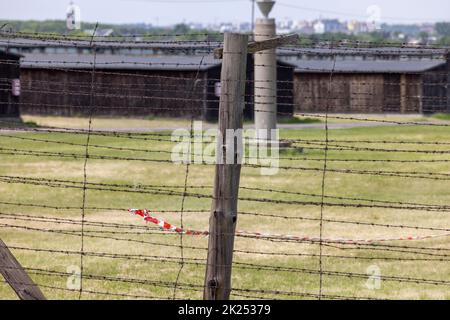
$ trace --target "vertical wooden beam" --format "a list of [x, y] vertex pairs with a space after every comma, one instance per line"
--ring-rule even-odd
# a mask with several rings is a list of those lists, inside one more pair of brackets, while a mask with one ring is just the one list
[[[418, 81], [419, 80], [417, 84], [415, 89], [417, 90], [418, 94], [418, 100], [417, 98], [418, 104], [418, 113], [423, 115], [424, 111], [423, 105], [424, 99], [424, 74], [422, 74], [417, 77]], [[414, 80], [415, 79], [411, 80], [414, 81]]]
[[450, 113], [450, 52], [447, 52], [446, 55], [446, 61], [447, 79], [447, 87], [446, 85], [447, 91], [447, 104], [446, 109], [447, 113]]
[[2, 274], [6, 281], [13, 289], [21, 300], [47, 300], [43, 294], [39, 288], [28, 275], [20, 264], [14, 256], [10, 251], [4, 242], [0, 238], [0, 273]]
[[408, 100], [407, 93], [408, 95], [407, 86], [407, 75], [405, 74], [401, 74], [400, 77], [400, 113], [405, 114], [407, 111], [408, 103], [409, 101]]
[[[248, 35], [226, 33], [224, 39], [223, 60], [221, 74], [221, 94], [219, 108], [219, 128], [221, 135], [217, 142], [217, 160], [214, 185], [214, 191], [210, 221], [208, 252], [205, 281], [204, 300], [224, 300], [229, 299], [231, 288], [231, 277], [234, 242], [234, 236], [237, 219], [237, 204], [241, 166], [238, 160], [242, 151], [238, 148], [243, 146], [233, 138], [234, 146], [230, 146], [230, 140], [226, 138], [227, 129], [242, 129], [245, 92]], [[226, 155], [232, 147], [234, 163], [226, 163], [231, 157]]]

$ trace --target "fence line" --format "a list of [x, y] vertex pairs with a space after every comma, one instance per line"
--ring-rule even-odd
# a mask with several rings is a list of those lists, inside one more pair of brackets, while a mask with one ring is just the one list
[[[31, 126], [12, 119], [0, 119], [1, 188], [6, 190], [0, 198], [0, 227], [3, 239], [18, 256], [36, 284], [51, 297], [139, 299], [199, 299], [205, 287], [203, 280], [207, 248], [209, 206], [214, 199], [211, 186], [212, 164], [205, 161], [172, 163], [172, 147], [179, 143], [165, 127], [142, 131], [138, 128], [98, 128], [95, 123], [103, 111], [131, 112], [138, 109], [150, 114], [184, 112], [187, 135], [191, 140], [203, 136], [193, 128], [199, 112], [218, 111], [213, 93], [219, 80], [217, 74], [204, 78], [203, 70], [220, 65], [212, 57], [214, 49], [222, 47], [221, 41], [207, 41], [210, 36], [221, 38], [220, 34], [203, 33], [205, 40], [177, 41], [178, 35], [144, 36], [143, 41], [130, 41], [135, 35], [124, 38], [80, 37], [1, 31], [0, 47], [37, 45], [90, 50], [86, 57], [69, 60], [50, 57], [45, 60], [24, 57], [20, 63], [50, 73], [64, 71], [68, 78], [61, 82], [55, 78], [26, 78], [21, 81], [23, 95], [45, 97], [35, 101], [16, 101], [12, 104], [19, 108], [72, 109], [87, 113], [88, 128], [61, 126]], [[315, 99], [326, 106], [325, 113], [301, 111], [302, 104], [294, 101], [279, 101], [277, 111], [260, 110], [266, 103], [254, 98], [290, 99], [299, 91], [297, 79], [278, 78], [277, 93], [255, 94], [251, 91], [244, 94], [245, 107], [254, 112], [272, 112], [281, 117], [297, 116], [300, 123], [287, 123], [281, 139], [287, 143], [278, 156], [280, 174], [274, 178], [258, 177], [255, 169], [271, 168], [267, 163], [243, 163], [238, 209], [239, 223], [234, 251], [232, 298], [244, 299], [368, 299], [404, 298], [402, 289], [416, 290], [433, 296], [444, 297], [450, 281], [446, 276], [450, 259], [448, 214], [450, 207], [446, 186], [449, 180], [450, 145], [445, 131], [450, 124], [444, 120], [431, 121], [333, 113], [333, 106], [349, 105], [356, 110], [372, 107], [389, 112], [398, 110], [395, 99], [407, 106], [420, 98], [423, 112], [441, 111], [448, 98], [443, 92], [448, 89], [448, 69], [413, 72], [407, 74], [436, 77], [433, 82], [425, 84], [423, 78], [407, 81], [383, 80], [383, 102], [378, 101], [377, 81], [366, 77], [354, 83], [355, 94], [347, 104], [345, 84], [349, 81], [336, 76], [340, 58], [360, 56], [385, 63], [392, 56], [410, 61], [446, 62], [450, 48], [433, 45], [409, 45], [389, 42], [375, 43], [356, 41], [317, 41], [301, 37], [301, 43], [277, 49], [280, 58], [322, 58], [331, 65], [323, 68], [301, 67], [302, 72], [324, 74], [322, 83], [328, 94], [305, 93], [302, 99]], [[105, 61], [100, 58], [105, 49], [137, 49], [196, 55], [196, 62], [129, 61], [120, 57]], [[370, 133], [350, 137], [346, 131], [332, 131], [333, 125], [352, 123], [382, 125], [386, 132], [377, 137]], [[381, 267], [380, 281], [389, 284], [381, 290], [361, 289], [371, 277], [362, 267], [374, 265]], [[12, 79], [2, 75], [0, 79], [0, 104], [5, 103], [4, 93], [11, 92]], [[270, 89], [270, 80], [256, 80], [251, 77], [245, 81], [247, 88]], [[167, 68], [172, 74], [131, 73], [130, 68]], [[301, 119], [319, 119], [313, 130], [291, 131], [302, 127]], [[205, 156], [190, 143], [186, 154], [192, 157]], [[1, 59], [0, 66], [13, 67], [18, 65], [17, 60]], [[68, 272], [63, 266], [75, 264], [80, 267], [79, 275]], [[248, 155], [248, 160], [269, 160], [272, 155]], [[294, 69], [287, 61], [278, 66], [280, 73]], [[65, 282], [74, 277], [79, 279], [80, 286], [74, 289]], [[128, 213], [129, 208], [150, 208], [136, 212], [142, 219]], [[412, 91], [420, 85], [427, 86], [428, 94]], [[122, 78], [121, 83], [103, 80], [112, 76]], [[180, 73], [187, 68], [193, 73], [188, 77]], [[197, 146], [209, 145], [215, 141], [200, 141]], [[351, 180], [346, 189], [337, 187]], [[404, 136], [411, 128], [416, 133]], [[213, 122], [204, 129], [216, 127]], [[251, 66], [268, 67], [262, 63]]]

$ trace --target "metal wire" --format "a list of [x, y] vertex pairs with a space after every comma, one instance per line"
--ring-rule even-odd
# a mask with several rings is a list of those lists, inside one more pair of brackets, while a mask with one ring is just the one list
[[[171, 299], [199, 297], [204, 288], [195, 275], [205, 266], [206, 240], [123, 218], [128, 208], [117, 195], [134, 196], [149, 202], [141, 205], [154, 207], [152, 213], [179, 220], [181, 230], [207, 223], [212, 186], [203, 184], [196, 175], [207, 163], [186, 163], [180, 179], [182, 183], [157, 183], [146, 175], [138, 186], [116, 176], [87, 181], [87, 162], [101, 165], [112, 163], [128, 166], [147, 164], [159, 175], [173, 175], [162, 171], [173, 161], [168, 157], [173, 142], [169, 131], [94, 130], [93, 122], [97, 112], [131, 112], [142, 110], [151, 114], [182, 112], [189, 115], [189, 138], [197, 137], [193, 127], [196, 112], [218, 109], [209, 105], [219, 101], [195, 91], [200, 83], [203, 90], [211, 90], [220, 79], [213, 76], [206, 81], [199, 75], [203, 67], [219, 65], [201, 59], [199, 63], [131, 62], [121, 58], [109, 61], [96, 61], [100, 50], [141, 48], [173, 54], [200, 54], [204, 57], [223, 44], [206, 40], [178, 41], [175, 35], [159, 35], [155, 41], [148, 37], [139, 43], [122, 37], [85, 37], [1, 32], [0, 46], [26, 46], [31, 40], [42, 46], [89, 49], [93, 63], [80, 59], [76, 61], [37, 60], [25, 58], [22, 62], [49, 71], [63, 71], [75, 76], [62, 84], [50, 78], [22, 80], [22, 93], [56, 98], [62, 96], [65, 100], [20, 101], [15, 106], [29, 108], [48, 108], [52, 113], [71, 109], [88, 114], [88, 129], [45, 126], [34, 128], [20, 125], [12, 119], [2, 119], [0, 154], [4, 156], [4, 161], [61, 161], [79, 164], [84, 169], [81, 178], [65, 179], [46, 173], [31, 172], [21, 175], [14, 170], [0, 175], [0, 183], [11, 186], [10, 190], [30, 190], [37, 195], [44, 191], [70, 195], [74, 190], [82, 190], [81, 206], [56, 197], [46, 202], [27, 195], [1, 198], [0, 227], [5, 232], [10, 250], [42, 259], [58, 255], [58, 260], [80, 257], [81, 285], [79, 290], [65, 288], [61, 281], [71, 275], [50, 261], [45, 267], [29, 265], [25, 269], [37, 280], [35, 284], [52, 294], [57, 291], [73, 294], [125, 299]], [[253, 299], [370, 299], [396, 296], [390, 292], [366, 296], [350, 293], [341, 286], [366, 280], [368, 275], [355, 268], [369, 262], [396, 267], [382, 276], [382, 280], [406, 288], [445, 291], [450, 284], [445, 273], [431, 272], [425, 277], [415, 270], [425, 270], [435, 264], [444, 270], [450, 259], [447, 238], [399, 242], [391, 240], [385, 242], [375, 235], [388, 233], [395, 237], [399, 234], [406, 239], [414, 232], [423, 237], [450, 231], [447, 220], [450, 209], [445, 192], [429, 200], [410, 199], [410, 194], [367, 196], [357, 190], [331, 190], [331, 179], [359, 179], [366, 182], [403, 186], [413, 183], [423, 183], [425, 188], [436, 186], [443, 190], [450, 179], [448, 168], [450, 152], [444, 131], [450, 125], [444, 121], [410, 121], [361, 116], [332, 114], [334, 105], [345, 105], [344, 91], [337, 87], [347, 81], [335, 78], [335, 66], [340, 57], [362, 56], [377, 59], [408, 57], [413, 60], [444, 61], [449, 48], [426, 45], [412, 46], [407, 44], [303, 40], [307, 43], [279, 49], [278, 55], [297, 58], [320, 57], [331, 60], [333, 67], [303, 70], [328, 74], [327, 95], [319, 98], [326, 106], [325, 114], [298, 112], [299, 117], [323, 119], [324, 139], [290, 137], [279, 168], [302, 179], [307, 175], [318, 180], [320, 192], [292, 190], [287, 180], [284, 188], [260, 185], [271, 181], [256, 181], [253, 169], [260, 169], [264, 165], [243, 163], [248, 183], [241, 186], [241, 207], [239, 213], [248, 231], [237, 233], [233, 265], [238, 281], [234, 281], [232, 297]], [[358, 139], [332, 133], [331, 119], [397, 126], [421, 126], [425, 132], [420, 136]], [[440, 110], [438, 105], [447, 102], [447, 98], [440, 94], [425, 96], [408, 90], [423, 83], [416, 80], [406, 83], [385, 80], [384, 86], [406, 88], [398, 96], [385, 93], [385, 98], [420, 99], [428, 104], [422, 111]], [[109, 273], [100, 267], [97, 275], [86, 272], [86, 256], [105, 265], [159, 268], [144, 279], [131, 271], [126, 275]], [[354, 108], [381, 107], [386, 111], [395, 111], [397, 107], [366, 102], [379, 94], [368, 90], [376, 81], [363, 80], [354, 86], [360, 91], [352, 98]], [[112, 65], [127, 67], [166, 67], [175, 71], [190, 66], [195, 73], [188, 78], [180, 74], [166, 75], [142, 74], [109, 70]], [[349, 242], [347, 237], [324, 238], [328, 224], [347, 234], [354, 232], [350, 239], [374, 239], [379, 241]], [[294, 80], [279, 80], [277, 98], [288, 98], [295, 94]], [[447, 90], [446, 71], [437, 71], [435, 75], [442, 78], [429, 85], [434, 90]], [[283, 107], [302, 110], [298, 103], [281, 102], [277, 114], [291, 116]], [[120, 290], [88, 290], [85, 285], [92, 282], [99, 286], [124, 287]], [[74, 249], [57, 239], [81, 239], [81, 247]], [[3, 76], [0, 80], [0, 92], [9, 92], [12, 82]], [[248, 79], [246, 86], [266, 89], [263, 81]], [[111, 84], [101, 79], [110, 76], [121, 76], [125, 81]], [[126, 287], [138, 285], [146, 289], [140, 293], [126, 292]], [[428, 137], [426, 129], [442, 130], [442, 137]], [[87, 206], [87, 195], [91, 190], [100, 197]], [[280, 281], [279, 290], [263, 280], [270, 277]], [[306, 289], [287, 280], [293, 277], [301, 277]], [[103, 99], [129, 102], [123, 105], [97, 102]], [[246, 106], [258, 110], [248, 91]], [[328, 288], [325, 278], [334, 278], [339, 285]], [[98, 242], [98, 248], [84, 246], [87, 239]], [[21, 235], [44, 240], [30, 244]], [[351, 216], [342, 217], [330, 216], [336, 212], [350, 212]], [[183, 271], [192, 279], [189, 283], [181, 282]], [[1, 60], [0, 64], [17, 65], [17, 61]], [[73, 100], [85, 98], [90, 101], [86, 105]], [[289, 237], [287, 230], [294, 231], [298, 238]], [[83, 75], [91, 75], [90, 81], [81, 81]], [[189, 156], [201, 156], [189, 148]], [[100, 205], [104, 199], [112, 201], [107, 205]], [[293, 69], [282, 64], [280, 70]], [[304, 98], [313, 99], [314, 95], [306, 94]], [[179, 209], [172, 207], [181, 200]], [[103, 248], [102, 242], [112, 245]], [[81, 210], [81, 217], [73, 216]], [[311, 225], [320, 227], [311, 231]]]

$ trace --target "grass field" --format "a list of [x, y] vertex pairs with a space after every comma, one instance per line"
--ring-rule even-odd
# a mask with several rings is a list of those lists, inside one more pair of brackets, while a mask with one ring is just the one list
[[[148, 117], [150, 118], [112, 118], [103, 117], [95, 119], [95, 129], [107, 129], [114, 128], [118, 130], [138, 128], [147, 129], [153, 129], [164, 128], [173, 129], [181, 127], [189, 128], [190, 122], [188, 119], [160, 118]], [[329, 123], [350, 123], [361, 122], [361, 120], [351, 120], [354, 119], [386, 120], [394, 121], [435, 122], [440, 120], [449, 121], [448, 115], [442, 114], [438, 114], [433, 117], [424, 117], [417, 115], [405, 115], [401, 114], [395, 115], [386, 115], [382, 114], [370, 115], [361, 115], [335, 114], [329, 119]], [[88, 119], [84, 117], [70, 117], [46, 116], [24, 115], [22, 118], [25, 123], [41, 126], [50, 126], [70, 128], [86, 128], [88, 125]], [[307, 116], [299, 116], [289, 119], [282, 120], [280, 124], [311, 124], [323, 122], [323, 117], [316, 118]], [[251, 121], [246, 121], [247, 126], [251, 124]]]
[[[145, 283], [100, 279], [83, 279], [84, 299], [105, 299], [142, 297], [173, 298], [173, 285], [164, 286], [162, 282], [173, 283], [180, 269], [179, 259], [182, 253], [186, 262], [181, 271], [176, 297], [197, 299], [202, 297], [201, 288], [184, 284], [203, 285], [207, 242], [207, 237], [183, 236], [183, 254], [179, 248], [180, 236], [160, 232], [128, 213], [126, 208], [147, 208], [155, 211], [157, 216], [181, 226], [182, 196], [158, 194], [158, 190], [183, 191], [178, 188], [142, 187], [164, 185], [183, 186], [187, 166], [165, 162], [107, 159], [89, 159], [87, 163], [87, 179], [89, 183], [126, 184], [120, 191], [86, 190], [86, 212], [84, 274], [117, 278], [147, 279]], [[68, 268], [80, 265], [81, 227], [77, 222], [81, 221], [82, 189], [53, 187], [40, 184], [7, 183], [5, 176], [83, 181], [83, 158], [63, 157], [55, 153], [69, 153], [84, 156], [86, 135], [5, 131], [0, 136], [0, 237], [12, 250], [49, 299], [78, 299], [78, 291], [66, 290]], [[348, 245], [323, 246], [322, 268], [329, 273], [323, 275], [323, 294], [332, 296], [398, 299], [450, 299], [450, 237], [417, 241], [393, 241], [381, 243], [392, 247], [360, 247]], [[264, 292], [232, 292], [250, 296], [284, 299], [303, 299], [314, 298], [299, 293], [317, 294], [319, 290], [319, 269], [318, 244], [267, 241], [236, 237], [234, 265], [232, 281], [233, 288], [291, 292], [296, 294], [276, 295]], [[442, 234], [444, 230], [430, 230], [425, 228], [450, 229], [448, 212], [383, 208], [324, 206], [323, 238], [388, 238]], [[449, 180], [326, 172], [325, 195], [332, 196], [437, 205], [450, 205]], [[320, 206], [249, 201], [239, 201], [238, 230], [319, 237]], [[373, 141], [450, 142], [449, 126], [415, 126], [376, 127], [329, 130], [330, 139], [362, 141]], [[322, 171], [280, 170], [276, 176], [261, 176], [259, 169], [243, 166], [241, 178], [241, 186], [321, 195]], [[170, 154], [143, 150], [171, 151], [172, 142], [139, 139], [146, 136], [135, 134], [132, 139], [109, 136], [91, 136], [90, 145], [130, 148], [143, 151], [124, 151], [94, 147], [89, 148], [90, 155], [159, 160], [170, 160]], [[399, 163], [395, 162], [328, 162], [328, 169], [450, 173], [450, 162]], [[441, 160], [450, 159], [450, 155], [407, 152], [382, 152], [346, 150], [329, 150], [329, 159], [348, 159]], [[207, 198], [186, 197], [182, 225], [190, 229], [207, 230], [211, 200]], [[304, 152], [282, 151], [281, 158], [280, 166], [291, 167], [322, 168], [324, 162], [312, 160], [323, 158], [325, 152], [302, 145]], [[207, 165], [190, 165], [188, 176], [188, 192], [211, 195], [214, 167]], [[187, 121], [127, 120], [94, 119], [93, 128], [128, 128], [142, 125], [151, 128], [185, 126]], [[241, 189], [240, 196], [247, 198], [262, 198], [291, 201], [318, 202], [320, 198], [312, 196]], [[447, 145], [366, 143], [358, 142], [345, 145], [366, 148], [417, 150], [450, 150]], [[48, 119], [29, 116], [23, 119], [41, 125], [86, 127], [86, 119]], [[283, 139], [324, 139], [324, 129], [280, 130]], [[366, 288], [367, 269], [376, 265], [381, 271], [381, 289]], [[0, 282], [0, 299], [16, 299], [15, 293], [5, 283]], [[127, 224], [137, 227], [118, 228], [94, 226], [93, 222]], [[341, 200], [326, 198], [326, 202], [372, 204], [367, 201]], [[415, 283], [406, 278], [438, 280], [438, 284]], [[54, 152], [54, 156], [37, 156], [18, 151]], [[57, 270], [61, 275], [46, 275], [33, 269]], [[49, 218], [77, 220], [71, 224], [59, 223]], [[73, 208], [58, 209], [28, 206], [22, 204]], [[421, 227], [426, 229], [399, 228], [392, 225]], [[276, 218], [268, 215], [282, 215], [293, 219]], [[336, 220], [359, 223], [337, 223], [330, 220]], [[100, 292], [119, 294], [114, 297]], [[35, 139], [68, 143], [52, 143]], [[249, 265], [265, 265], [265, 269]]]

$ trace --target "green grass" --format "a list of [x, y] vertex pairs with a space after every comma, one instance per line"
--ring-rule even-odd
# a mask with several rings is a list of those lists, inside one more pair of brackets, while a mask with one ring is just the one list
[[[153, 117], [143, 118], [99, 117], [95, 117], [96, 129], [149, 129], [168, 128], [189, 127], [190, 121], [189, 119], [179, 118], [171, 118]], [[49, 116], [23, 115], [22, 118], [25, 123], [33, 123], [39, 126], [49, 126], [69, 128], [87, 128], [89, 120], [87, 117], [71, 117]]]
[[27, 121], [25, 123], [24, 121], [24, 125], [27, 127], [32, 128], [38, 128], [39, 126], [36, 122], [32, 121]]
[[322, 121], [322, 120], [315, 118], [303, 117], [301, 118], [297, 117], [293, 117], [291, 118], [283, 118], [279, 120], [279, 123], [282, 124], [310, 124], [321, 123]]
[[[61, 188], [7, 182], [0, 180], [0, 230], [2, 240], [11, 247], [18, 260], [26, 267], [66, 272], [69, 266], [80, 264], [80, 255], [67, 253], [80, 251], [81, 240], [78, 236], [25, 228], [80, 232], [80, 225], [28, 220], [26, 216], [81, 220], [81, 209], [59, 209], [19, 206], [5, 203], [82, 207], [82, 189]], [[187, 166], [164, 162], [89, 159], [86, 166], [88, 182], [131, 185], [134, 192], [122, 192], [87, 190], [85, 219], [89, 222], [105, 222], [154, 227], [127, 213], [126, 208], [149, 208], [158, 216], [177, 225], [181, 224], [181, 214], [163, 210], [180, 210], [183, 197], [158, 194], [157, 190], [141, 190], [138, 185], [183, 185]], [[85, 252], [155, 256], [147, 261], [91, 256], [84, 256], [84, 274], [174, 282], [180, 267], [179, 262], [161, 261], [161, 257], [180, 258], [180, 237], [176, 235], [160, 235], [138, 229], [103, 228], [85, 225], [85, 234], [126, 239], [120, 240], [85, 237]], [[2, 133], [0, 141], [0, 175], [83, 181], [83, 159], [7, 154], [6, 148], [84, 155], [86, 136], [55, 133]], [[449, 228], [449, 216], [442, 212], [324, 206], [323, 237], [328, 238], [373, 238], [444, 233], [439, 231], [378, 227], [369, 224], [404, 225], [437, 228]], [[443, 205], [450, 204], [449, 180], [439, 180], [348, 174], [328, 172], [325, 177], [325, 194], [332, 196], [349, 197]], [[380, 275], [443, 280], [450, 280], [450, 267], [445, 257], [361, 249], [344, 250], [333, 246], [323, 246], [323, 270], [363, 274], [374, 264], [382, 270]], [[289, 220], [245, 214], [239, 214], [237, 230], [317, 237], [319, 232], [320, 207], [266, 202], [239, 201], [239, 211], [293, 217]], [[450, 299], [448, 286], [383, 280], [381, 290], [370, 290], [365, 287], [366, 278], [344, 277], [323, 275], [323, 293], [333, 295], [396, 299]], [[256, 240], [238, 237], [234, 243], [237, 250], [295, 254], [287, 256], [235, 253], [235, 262], [315, 270], [319, 269], [319, 249], [317, 245]], [[319, 275], [310, 273], [251, 269], [234, 266], [232, 282], [235, 288], [317, 293], [319, 289]], [[450, 141], [449, 127], [425, 126], [403, 126], [330, 130], [330, 140], [380, 140], [446, 142]], [[321, 194], [322, 171], [282, 170], [275, 176], [260, 176], [260, 169], [242, 166], [241, 186]], [[375, 170], [450, 173], [449, 162], [424, 163], [328, 162], [328, 169]], [[82, 285], [86, 290], [171, 298], [174, 289], [153, 285], [85, 279]], [[386, 159], [409, 160], [449, 159], [449, 155], [417, 153], [386, 153], [362, 151], [357, 152], [329, 150], [328, 158], [333, 159]], [[211, 199], [187, 197], [184, 204], [183, 225], [190, 229], [207, 230], [209, 217]], [[98, 136], [91, 136], [90, 144], [146, 150], [171, 151], [173, 143], [160, 141]], [[77, 292], [66, 291], [67, 277], [30, 273], [31, 277], [42, 286], [42, 290], [49, 299], [77, 299]], [[299, 144], [304, 152], [286, 151], [280, 156], [298, 160], [281, 160], [280, 165], [286, 167], [322, 168], [323, 151]], [[215, 166], [193, 165], [189, 167], [188, 192], [210, 195], [212, 186]], [[90, 155], [159, 160], [170, 160], [170, 154], [158, 152], [125, 151], [89, 147]], [[240, 197], [311, 202], [320, 201], [317, 197], [240, 189]], [[436, 254], [446, 255], [450, 247], [448, 237], [413, 242], [392, 241], [384, 244], [403, 246], [434, 247]], [[182, 270], [179, 283], [203, 285], [204, 265], [186, 263]], [[324, 130], [311, 129], [307, 130], [281, 130], [281, 139], [324, 139]], [[435, 150], [450, 150], [444, 145], [359, 144], [360, 147]], [[183, 246], [207, 247], [207, 237], [183, 236]], [[185, 248], [183, 254], [187, 262], [206, 258], [206, 251]], [[177, 298], [201, 298], [203, 292], [180, 287], [177, 292]], [[16, 294], [4, 283], [0, 283], [0, 299], [14, 299]], [[87, 299], [121, 298], [86, 292], [83, 297]], [[13, 137], [31, 138], [73, 143], [81, 146], [19, 139]], [[68, 252], [60, 253], [29, 251], [22, 248], [54, 249]], [[105, 120], [94, 119], [93, 128], [109, 125]], [[368, 224], [342, 224], [331, 220], [357, 221]], [[276, 298], [298, 299], [304, 297], [267, 295]], [[73, 119], [61, 119], [57, 124], [68, 123]], [[415, 261], [402, 261], [397, 258], [423, 259]], [[138, 122], [130, 118], [126, 124]], [[158, 126], [156, 119], [151, 125]], [[45, 287], [58, 287], [62, 290]]]
[[440, 113], [441, 114], [437, 114], [433, 115], [433, 119], [434, 118], [439, 120], [450, 121], [450, 114], [446, 114]]
[[0, 128], [36, 128], [40, 126], [34, 121], [25, 121], [24, 122], [22, 118], [16, 117], [18, 118], [0, 118]]

